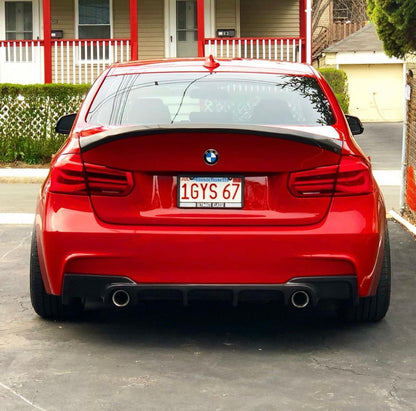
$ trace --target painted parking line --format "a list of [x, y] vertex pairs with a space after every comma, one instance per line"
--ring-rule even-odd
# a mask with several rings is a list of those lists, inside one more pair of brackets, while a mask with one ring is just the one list
[[0, 213], [0, 225], [32, 225], [34, 221], [35, 217], [36, 216], [32, 213]]

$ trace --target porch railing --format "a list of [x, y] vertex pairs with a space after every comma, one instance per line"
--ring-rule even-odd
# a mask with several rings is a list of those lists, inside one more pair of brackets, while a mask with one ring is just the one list
[[35, 63], [40, 62], [42, 57], [43, 41], [41, 40], [0, 40], [0, 63]]
[[[82, 40], [78, 39], [54, 39], [52, 43], [52, 59], [51, 63], [52, 81], [56, 83], [67, 83], [80, 84], [93, 82], [100, 72], [116, 61], [123, 62], [130, 60], [131, 52], [131, 39]], [[250, 58], [301, 62], [306, 49], [305, 39], [297, 37], [277, 38], [206, 38], [204, 42], [205, 54], [220, 58]], [[44, 60], [44, 40], [16, 40], [8, 41], [0, 40], [0, 82], [43, 82]]]
[[[56, 83], [71, 83], [75, 84], [92, 83], [99, 74], [107, 67], [116, 61], [123, 62], [130, 60], [131, 46], [130, 39], [81, 40], [77, 39], [73, 40], [52, 40], [52, 81]], [[0, 40], [0, 82], [43, 82], [44, 50], [44, 40]], [[36, 71], [35, 76], [32, 71]]]
[[112, 63], [117, 62], [124, 62], [130, 60], [130, 39], [87, 40], [68, 40], [65, 39], [61, 40], [52, 40], [52, 62], [53, 82], [60, 83], [71, 83], [75, 84], [92, 83], [99, 74]]
[[265, 38], [205, 38], [205, 55], [212, 55], [219, 58], [248, 58], [287, 61], [298, 62], [302, 62], [302, 51], [305, 47], [305, 39], [297, 37], [269, 37]]

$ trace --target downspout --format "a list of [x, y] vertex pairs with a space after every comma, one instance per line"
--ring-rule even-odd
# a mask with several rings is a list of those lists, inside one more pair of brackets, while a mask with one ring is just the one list
[[198, 57], [204, 57], [205, 51], [205, 44], [204, 46], [205, 38], [205, 27], [204, 6], [204, 0], [197, 0], [197, 27], [198, 49]]
[[137, 0], [129, 0], [130, 2], [130, 30], [131, 52], [131, 60], [137, 60], [138, 58], [138, 17], [137, 4]]
[[52, 52], [51, 29], [51, 21], [50, 0], [43, 0], [43, 27], [44, 49], [44, 83], [48, 84], [52, 83]]
[[301, 44], [302, 48], [301, 49], [300, 62], [302, 63], [306, 63], [306, 40], [307, 36], [306, 21], [306, 11], [307, 7], [306, 4], [306, 0], [299, 0], [299, 25], [300, 29], [299, 32], [302, 43]]
[[306, 11], [305, 9], [306, 15], [306, 63], [308, 64], [312, 64], [312, 0], [307, 0], [306, 3]]

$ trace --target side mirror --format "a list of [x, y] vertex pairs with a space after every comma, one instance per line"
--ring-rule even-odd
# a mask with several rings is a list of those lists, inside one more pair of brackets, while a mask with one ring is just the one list
[[72, 113], [72, 114], [65, 115], [60, 118], [57, 123], [55, 127], [55, 131], [60, 134], [64, 134], [66, 135], [70, 134], [70, 132], [73, 126], [75, 119], [77, 115], [76, 113]]
[[354, 135], [358, 135], [363, 133], [364, 129], [363, 125], [359, 118], [354, 116], [349, 115], [345, 115], [346, 118], [352, 134]]

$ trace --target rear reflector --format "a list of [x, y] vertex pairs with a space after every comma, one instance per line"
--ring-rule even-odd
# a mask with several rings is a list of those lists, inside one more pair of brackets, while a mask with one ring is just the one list
[[52, 169], [50, 186], [49, 188], [50, 192], [59, 193], [81, 195], [86, 195], [123, 196], [127, 195], [132, 191], [134, 184], [133, 176], [131, 172], [106, 167], [99, 165], [87, 164], [83, 165], [80, 154], [66, 154], [59, 156]]
[[305, 197], [342, 196], [368, 194], [374, 191], [373, 181], [370, 170], [361, 158], [350, 156], [343, 156], [339, 165], [334, 165], [321, 167], [314, 169], [291, 173], [289, 179], [289, 188], [292, 194], [297, 197]]

